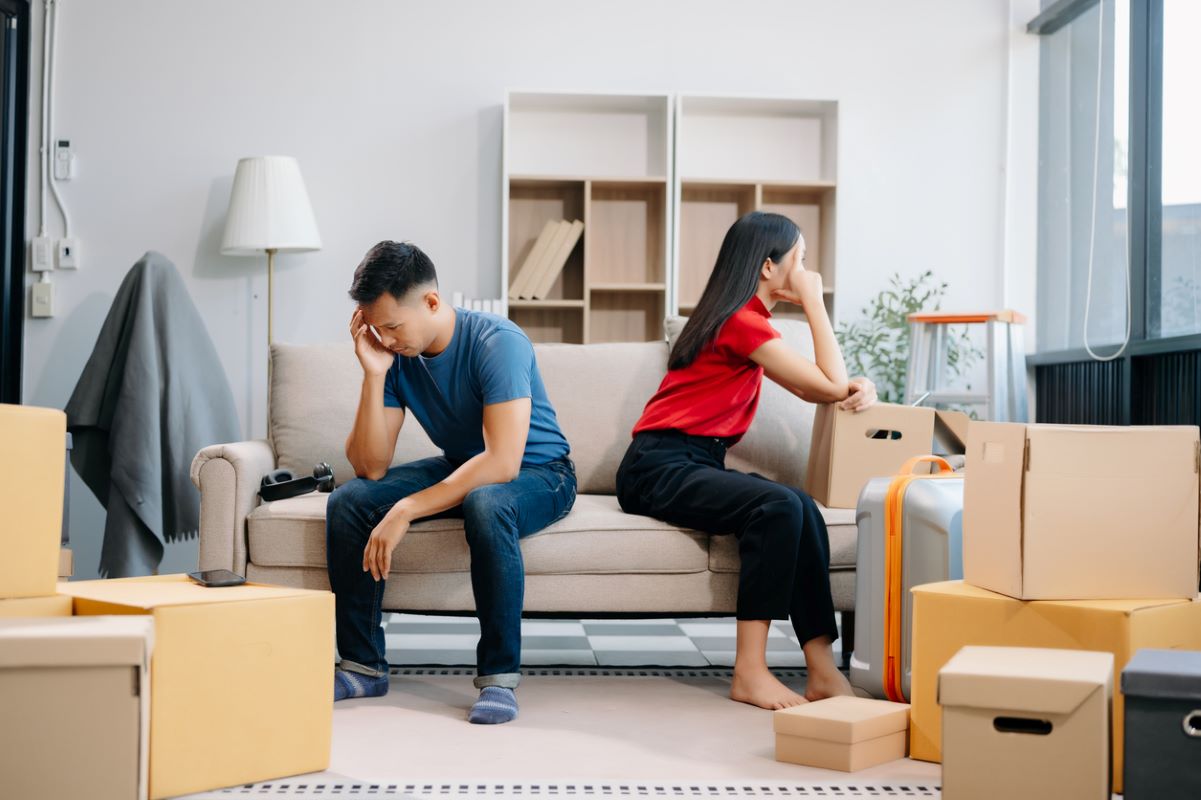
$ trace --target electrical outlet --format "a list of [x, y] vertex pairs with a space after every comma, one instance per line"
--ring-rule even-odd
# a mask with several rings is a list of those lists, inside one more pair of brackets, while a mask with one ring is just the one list
[[78, 269], [80, 265], [79, 241], [74, 237], [68, 237], [58, 241], [57, 267], [61, 269]]
[[53, 269], [53, 247], [51, 239], [45, 236], [37, 236], [32, 243], [32, 270], [38, 272], [45, 272]]
[[32, 316], [36, 318], [47, 318], [53, 316], [53, 284], [45, 279], [33, 284], [32, 291]]

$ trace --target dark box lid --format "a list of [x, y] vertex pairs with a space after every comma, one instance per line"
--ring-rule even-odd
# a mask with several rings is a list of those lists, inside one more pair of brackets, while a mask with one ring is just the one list
[[1141, 649], [1127, 664], [1121, 675], [1121, 687], [1124, 694], [1129, 696], [1165, 699], [1180, 699], [1201, 700], [1201, 651], [1150, 649]]

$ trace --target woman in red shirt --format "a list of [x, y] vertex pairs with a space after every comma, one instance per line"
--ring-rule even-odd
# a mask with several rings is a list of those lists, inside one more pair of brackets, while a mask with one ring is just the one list
[[[825, 308], [821, 275], [804, 267], [805, 244], [797, 225], [782, 215], [754, 211], [738, 220], [727, 233], [703, 295], [669, 356], [669, 371], [645, 409], [617, 475], [618, 498], [623, 510], [714, 534], [733, 534], [739, 538], [741, 565], [737, 603], [737, 647], [731, 698], [773, 710], [852, 691], [833, 658], [832, 643], [838, 636], [830, 590], [828, 534], [819, 508], [805, 492], [758, 476], [724, 469], [725, 452], [748, 430], [757, 408], [763, 375], [809, 403], [838, 403], [845, 409], [860, 410], [876, 402], [875, 386], [865, 378], [850, 379]], [[805, 653], [808, 675], [804, 698], [773, 676], [766, 664], [766, 647], [771, 619], [790, 619]], [[778, 300], [798, 305], [805, 311], [814, 339], [814, 362], [789, 349], [769, 322], [771, 309]]]

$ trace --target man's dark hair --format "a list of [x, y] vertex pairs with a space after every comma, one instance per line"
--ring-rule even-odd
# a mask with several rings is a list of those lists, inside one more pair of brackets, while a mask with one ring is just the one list
[[385, 240], [372, 247], [355, 270], [349, 297], [360, 305], [368, 305], [374, 302], [386, 292], [401, 301], [414, 288], [432, 283], [437, 287], [437, 276], [433, 263], [421, 249], [410, 243]]

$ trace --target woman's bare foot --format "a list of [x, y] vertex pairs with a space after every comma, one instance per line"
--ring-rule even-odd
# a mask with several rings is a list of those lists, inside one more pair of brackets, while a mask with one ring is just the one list
[[809, 671], [805, 694], [805, 699], [809, 701], [816, 701], [836, 696], [853, 695], [853, 690], [847, 678], [839, 670], [833, 670]]
[[735, 667], [730, 694], [731, 699], [770, 710], [777, 710], [807, 703], [806, 699], [787, 687], [765, 667], [758, 669], [739, 669]]

